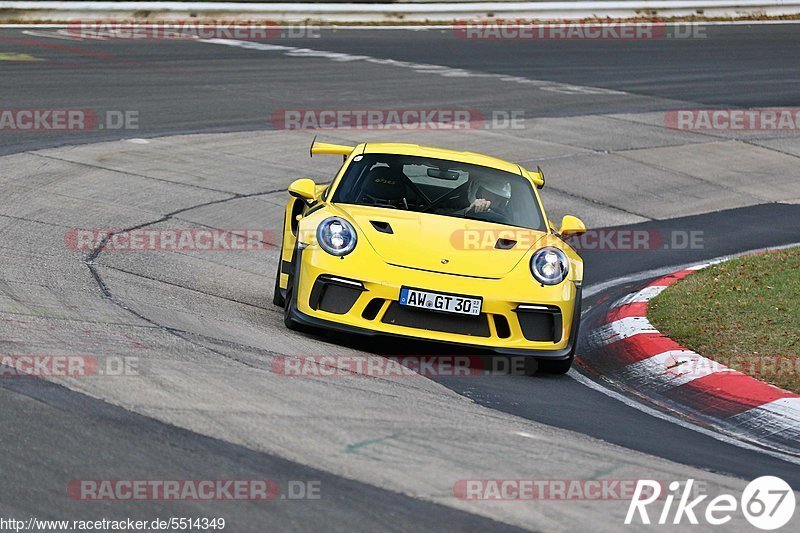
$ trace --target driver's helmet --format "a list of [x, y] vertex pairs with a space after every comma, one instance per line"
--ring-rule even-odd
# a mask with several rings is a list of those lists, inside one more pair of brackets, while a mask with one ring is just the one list
[[511, 197], [511, 187], [510, 183], [499, 180], [487, 178], [477, 178], [471, 185], [469, 189], [469, 198], [470, 204], [479, 198], [491, 201], [491, 209], [503, 209], [507, 207]]

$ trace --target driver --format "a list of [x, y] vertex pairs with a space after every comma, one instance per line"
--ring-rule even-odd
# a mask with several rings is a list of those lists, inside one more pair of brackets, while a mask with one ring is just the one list
[[503, 183], [496, 180], [478, 178], [469, 188], [468, 192], [469, 206], [465, 209], [465, 214], [474, 213], [493, 212], [503, 216], [507, 215], [509, 204], [511, 197], [511, 185], [507, 182]]
[[471, 215], [479, 215], [474, 218], [499, 218], [505, 221], [510, 220], [511, 185], [507, 182], [484, 177], [476, 177], [462, 186], [458, 187], [452, 196], [441, 202], [437, 209], [438, 213], [465, 218], [471, 218]]

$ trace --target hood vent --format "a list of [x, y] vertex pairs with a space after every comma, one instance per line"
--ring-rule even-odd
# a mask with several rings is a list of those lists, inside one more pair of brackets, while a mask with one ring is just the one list
[[499, 238], [495, 245], [495, 249], [507, 250], [511, 249], [517, 244], [516, 240], [501, 238]]
[[393, 234], [393, 230], [391, 226], [388, 222], [382, 221], [378, 221], [370, 220], [370, 222], [375, 229], [380, 232], [388, 234]]

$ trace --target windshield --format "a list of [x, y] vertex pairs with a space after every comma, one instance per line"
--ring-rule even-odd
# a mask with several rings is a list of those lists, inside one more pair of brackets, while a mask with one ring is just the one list
[[544, 228], [543, 219], [530, 182], [522, 176], [487, 167], [445, 160], [394, 154], [367, 154], [356, 156], [344, 175], [334, 195], [333, 202], [430, 213], [439, 215], [480, 220], [539, 230]]

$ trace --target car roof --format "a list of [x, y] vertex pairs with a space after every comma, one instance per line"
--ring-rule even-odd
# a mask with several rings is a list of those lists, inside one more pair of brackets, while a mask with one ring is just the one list
[[456, 161], [494, 168], [515, 174], [521, 174], [520, 166], [516, 164], [493, 157], [473, 152], [458, 151], [407, 143], [365, 143], [362, 153], [375, 153], [409, 155]]

